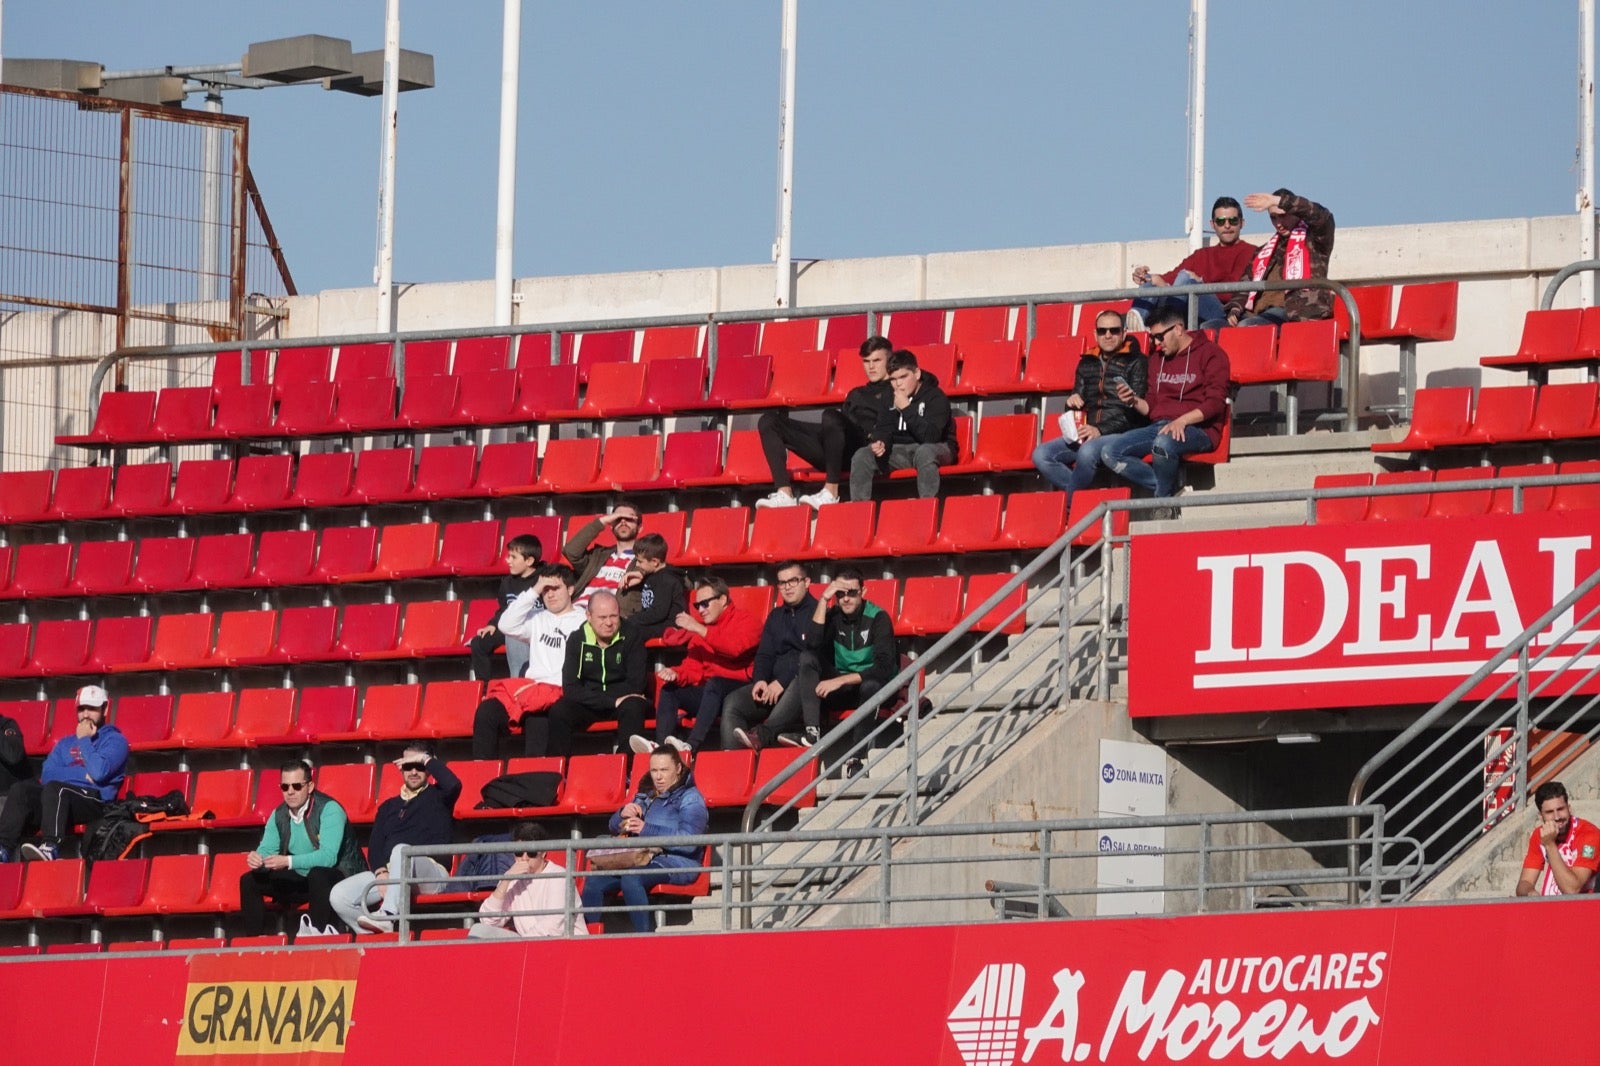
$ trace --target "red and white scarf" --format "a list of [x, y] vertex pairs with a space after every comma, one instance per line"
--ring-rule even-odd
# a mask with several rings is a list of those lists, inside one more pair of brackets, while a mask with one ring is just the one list
[[[1310, 276], [1310, 256], [1307, 241], [1307, 227], [1302, 221], [1290, 231], [1282, 269], [1283, 280], [1302, 280]], [[1258, 250], [1252, 262], [1252, 280], [1259, 281], [1265, 279], [1269, 265], [1281, 235], [1275, 231]], [[1251, 292], [1247, 298], [1245, 306], [1247, 310], [1253, 308], [1260, 292]]]

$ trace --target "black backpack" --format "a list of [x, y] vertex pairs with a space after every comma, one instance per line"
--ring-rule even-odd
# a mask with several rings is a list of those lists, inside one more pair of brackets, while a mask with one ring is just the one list
[[531, 771], [504, 775], [486, 782], [481, 788], [481, 802], [477, 805], [477, 809], [493, 809], [535, 807], [547, 807], [555, 805], [562, 777], [559, 773], [544, 771]]
[[147, 822], [170, 817], [180, 817], [189, 814], [188, 805], [181, 791], [174, 790], [160, 797], [136, 796], [105, 804], [99, 817], [86, 827], [82, 845], [82, 856], [90, 863], [103, 859], [114, 860], [125, 858], [136, 844], [151, 835], [146, 826]]

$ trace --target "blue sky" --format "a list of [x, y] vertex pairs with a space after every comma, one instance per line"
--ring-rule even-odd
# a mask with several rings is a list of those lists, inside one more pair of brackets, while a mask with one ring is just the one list
[[[800, 0], [794, 255], [833, 258], [1181, 236], [1184, 221], [1187, 1], [1085, 4], [1039, 0]], [[1289, 186], [1328, 205], [1345, 226], [1569, 213], [1575, 190], [1577, 3], [1536, 0], [1513, 7], [1481, 0], [1349, 0], [1337, 4], [1212, 0], [1207, 197]], [[599, 0], [583, 3], [524, 2], [516, 271], [521, 276], [769, 262], [775, 211], [779, 0]], [[438, 88], [401, 96], [396, 277], [408, 282], [492, 277], [501, 9], [495, 0], [402, 0], [403, 45], [435, 54]], [[302, 292], [372, 283], [380, 103], [310, 87], [226, 94], [225, 110], [251, 117], [251, 165]], [[114, 70], [235, 58], [249, 41], [314, 32], [350, 38], [358, 51], [382, 47], [383, 0], [198, 4], [161, 0], [12, 0], [4, 5], [3, 46], [8, 57], [96, 59]]]

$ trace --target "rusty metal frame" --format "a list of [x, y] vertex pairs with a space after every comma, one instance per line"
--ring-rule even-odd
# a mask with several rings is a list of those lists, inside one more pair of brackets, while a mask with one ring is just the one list
[[253, 205], [265, 239], [267, 243], [267, 249], [278, 269], [288, 296], [299, 295], [280, 243], [278, 240], [251, 170], [247, 164], [244, 169], [245, 189]]

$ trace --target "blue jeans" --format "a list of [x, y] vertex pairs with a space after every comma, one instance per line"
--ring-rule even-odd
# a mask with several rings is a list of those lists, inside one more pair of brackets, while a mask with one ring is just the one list
[[724, 678], [712, 677], [701, 685], [683, 686], [672, 683], [661, 686], [656, 712], [656, 739], [658, 744], [673, 736], [680, 724], [680, 711], [687, 710], [695, 715], [695, 723], [687, 740], [694, 751], [699, 752], [719, 721], [724, 700], [729, 693], [743, 686], [745, 682]]
[[1288, 314], [1285, 308], [1280, 306], [1266, 308], [1262, 312], [1245, 316], [1238, 322], [1239, 326], [1279, 326], [1288, 321]]
[[607, 895], [619, 891], [625, 904], [633, 908], [627, 915], [634, 931], [643, 933], [652, 932], [654, 927], [648, 894], [651, 887], [669, 882], [670, 873], [667, 869], [650, 866], [627, 872], [592, 872], [587, 875], [581, 897], [586, 921], [591, 924], [603, 921], [605, 915], [598, 911]]
[[[1153, 296], [1136, 298], [1132, 304], [1132, 309], [1139, 311], [1146, 319], [1157, 307], [1170, 303], [1184, 312], [1188, 298], [1179, 296]], [[1202, 323], [1215, 319], [1225, 319], [1225, 310], [1218, 296], [1214, 294], [1204, 294], [1194, 298], [1198, 304], [1198, 316], [1196, 321]], [[1202, 278], [1184, 269], [1176, 275], [1173, 285], [1204, 283]], [[1156, 287], [1147, 282], [1140, 287]]]
[[[1186, 427], [1181, 441], [1159, 432], [1169, 421], [1164, 420], [1116, 435], [1103, 456], [1104, 464], [1120, 477], [1161, 497], [1170, 497], [1177, 491], [1181, 458], [1185, 455], [1212, 451], [1215, 446], [1204, 432], [1192, 425]], [[1153, 455], [1153, 465], [1145, 465], [1143, 457], [1147, 453]]]
[[1117, 436], [1099, 436], [1089, 441], [1080, 443], [1057, 438], [1041, 442], [1032, 452], [1032, 462], [1041, 475], [1055, 487], [1068, 493], [1087, 488], [1092, 484], [1103, 461], [1106, 448], [1116, 440]]

